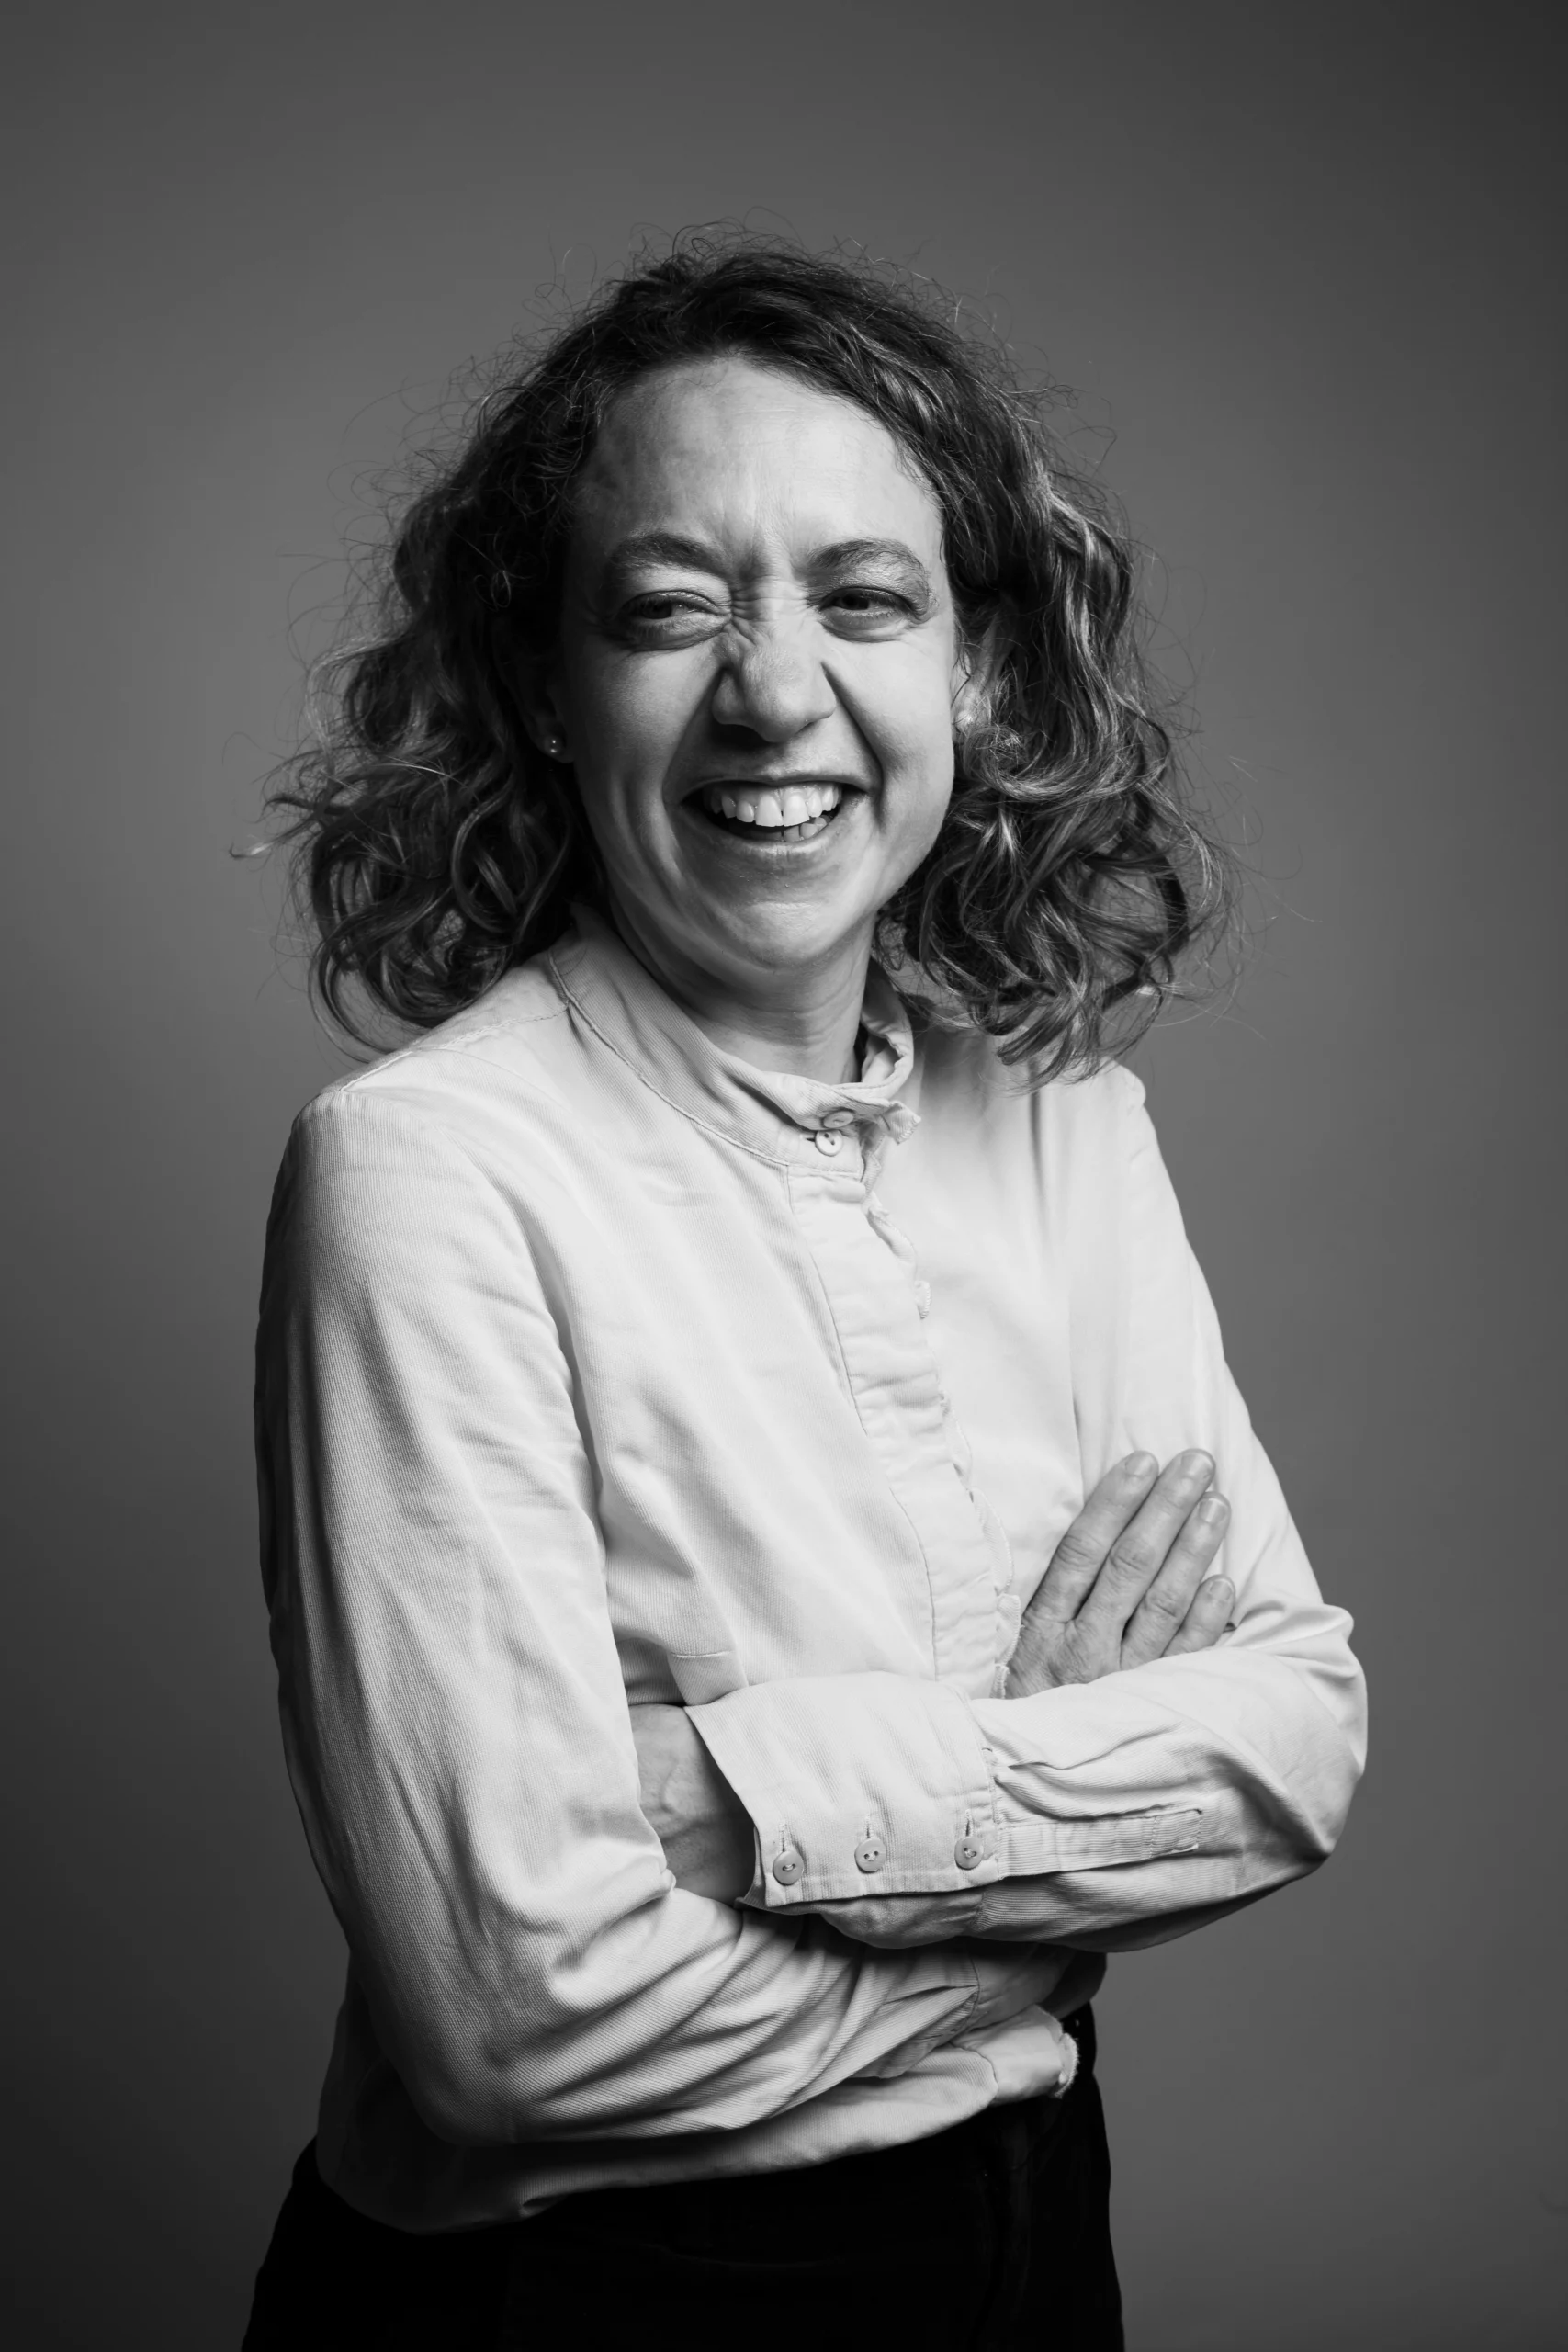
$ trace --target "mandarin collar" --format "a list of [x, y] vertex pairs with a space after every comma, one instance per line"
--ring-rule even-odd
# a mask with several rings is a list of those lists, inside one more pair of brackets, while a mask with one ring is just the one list
[[596, 910], [574, 906], [572, 929], [547, 953], [554, 985], [594, 1033], [656, 1092], [689, 1116], [771, 1158], [792, 1158], [791, 1136], [854, 1127], [867, 1130], [866, 1141], [903, 1141], [918, 1122], [917, 1047], [908, 1008], [879, 965], [871, 965], [862, 1015], [863, 1055], [860, 1079], [835, 1084], [760, 1069], [716, 1046], [631, 952]]

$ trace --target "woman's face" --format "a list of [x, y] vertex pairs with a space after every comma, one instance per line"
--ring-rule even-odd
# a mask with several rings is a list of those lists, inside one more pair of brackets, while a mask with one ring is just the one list
[[559, 647], [548, 689], [624, 929], [671, 975], [692, 970], [752, 999], [791, 978], [838, 975], [868, 950], [876, 911], [915, 868], [935, 838], [953, 788], [953, 700], [964, 682], [937, 503], [886, 431], [864, 411], [785, 375], [738, 359], [682, 365], [637, 384], [615, 407], [579, 483]]

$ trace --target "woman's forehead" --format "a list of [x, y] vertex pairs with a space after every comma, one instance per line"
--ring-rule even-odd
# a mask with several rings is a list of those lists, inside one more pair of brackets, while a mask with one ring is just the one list
[[629, 533], [722, 534], [739, 528], [818, 533], [831, 540], [897, 537], [931, 558], [941, 553], [942, 516], [935, 497], [890, 431], [858, 404], [788, 374], [738, 356], [682, 364], [639, 380], [614, 405], [578, 484], [577, 523], [583, 538], [602, 544]]

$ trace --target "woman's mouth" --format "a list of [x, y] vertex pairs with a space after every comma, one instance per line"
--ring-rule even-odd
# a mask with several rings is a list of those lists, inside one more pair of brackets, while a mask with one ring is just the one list
[[765, 786], [725, 782], [707, 786], [694, 797], [691, 805], [718, 829], [760, 846], [807, 842], [827, 830], [845, 798], [845, 788], [839, 784], [809, 782]]

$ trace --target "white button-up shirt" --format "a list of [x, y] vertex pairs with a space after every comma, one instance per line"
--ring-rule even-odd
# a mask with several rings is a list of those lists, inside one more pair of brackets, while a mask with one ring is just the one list
[[[364, 2211], [416, 2229], [515, 2216], [584, 2187], [795, 2166], [939, 2131], [992, 2101], [1062, 2086], [1074, 2054], [1058, 2024], [1096, 1985], [1106, 1953], [1193, 1928], [1313, 1868], [1333, 1847], [1362, 1757], [1362, 1690], [1343, 1612], [1325, 1607], [1232, 1379], [1135, 1080], [1121, 1069], [1025, 1092], [982, 1037], [928, 1027], [874, 973], [861, 1080], [837, 1087], [761, 1071], [715, 1048], [599, 921], [584, 913], [573, 933], [437, 1031], [324, 1091], [298, 1122], [278, 1182], [265, 1278], [257, 1389], [265, 1562], [288, 1766], [315, 1858], [348, 1939], [351, 1970], [320, 2118], [322, 2176]], [[1232, 1513], [1222, 1565], [1236, 1585], [1235, 1629], [1214, 1648], [1021, 1699], [1000, 1696], [1021, 1612], [1090, 1486], [1134, 1447], [1166, 1458], [1194, 1444], [1212, 1452]], [[755, 1825], [756, 1876], [738, 1907], [678, 1889], [641, 1809], [629, 1706], [682, 1701]]]

